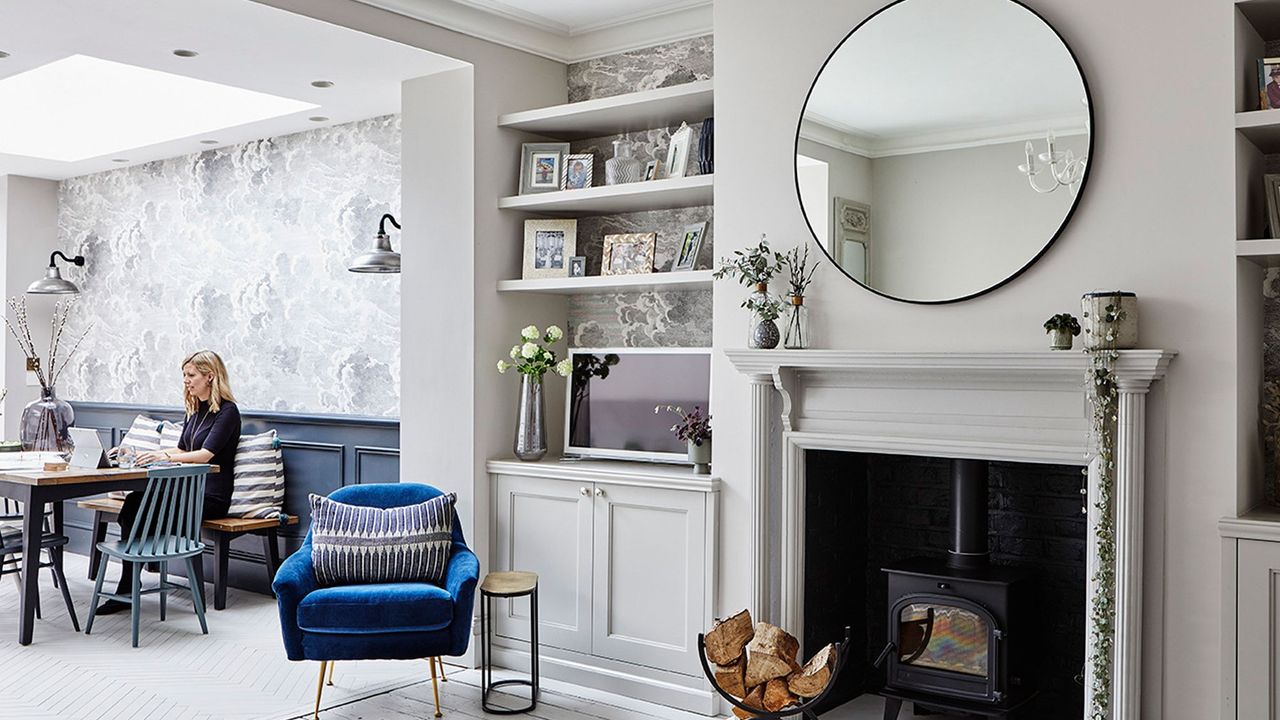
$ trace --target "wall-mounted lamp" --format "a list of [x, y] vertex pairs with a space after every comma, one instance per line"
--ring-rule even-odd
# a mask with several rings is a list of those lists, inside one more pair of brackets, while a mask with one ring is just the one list
[[67, 256], [60, 251], [54, 251], [50, 257], [50, 262], [45, 277], [32, 282], [28, 287], [26, 292], [32, 294], [76, 294], [80, 292], [79, 288], [73, 283], [62, 278], [59, 270], [55, 263], [56, 258], [61, 257], [63, 261], [70, 262], [79, 267], [85, 266], [85, 257], [79, 254], [73, 258]]
[[389, 237], [385, 229], [385, 224], [388, 220], [397, 230], [402, 227], [391, 214], [384, 214], [380, 221], [374, 249], [370, 252], [359, 255], [350, 260], [348, 268], [351, 272], [370, 273], [399, 273], [401, 268], [401, 261], [400, 254], [392, 250]]

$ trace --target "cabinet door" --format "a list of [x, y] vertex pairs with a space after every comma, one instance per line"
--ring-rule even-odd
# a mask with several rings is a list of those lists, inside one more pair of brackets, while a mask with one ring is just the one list
[[1240, 539], [1238, 546], [1237, 647], [1237, 678], [1238, 718], [1275, 720], [1280, 703], [1280, 670], [1277, 666], [1280, 649], [1280, 623], [1276, 613], [1280, 599], [1280, 543]]
[[[502, 475], [497, 478], [494, 537], [496, 569], [532, 571], [539, 575], [539, 642], [549, 646], [590, 653], [591, 625], [591, 599], [592, 485], [548, 479]], [[518, 598], [513, 600], [494, 600], [495, 632], [501, 636], [528, 641], [530, 628], [529, 598]]]
[[705, 585], [705, 497], [702, 493], [597, 484], [595, 500], [592, 651], [594, 655], [692, 675], [701, 674], [695, 641], [703, 616]]

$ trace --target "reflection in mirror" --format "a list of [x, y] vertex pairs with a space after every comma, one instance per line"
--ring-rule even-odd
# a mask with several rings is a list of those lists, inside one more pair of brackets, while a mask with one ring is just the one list
[[817, 242], [849, 277], [883, 295], [913, 302], [950, 302], [990, 291], [1018, 274], [1043, 253], [1069, 219], [1087, 178], [1091, 113], [1087, 88], [1073, 55], [1056, 32], [1035, 13], [1014, 0], [900, 0], [865, 21], [836, 48], [815, 80], [801, 118], [796, 147], [796, 178], [800, 202]]

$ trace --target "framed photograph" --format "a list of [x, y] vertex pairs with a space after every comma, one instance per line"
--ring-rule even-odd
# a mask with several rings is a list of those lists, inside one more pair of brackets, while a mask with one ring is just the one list
[[1263, 110], [1280, 108], [1280, 57], [1271, 57], [1257, 59], [1259, 98], [1259, 109]]
[[683, 123], [680, 128], [672, 134], [665, 165], [662, 172], [662, 177], [673, 178], [684, 177], [688, 162], [692, 137], [692, 128]]
[[1264, 181], [1268, 213], [1269, 236], [1274, 237], [1280, 233], [1280, 174], [1265, 174]]
[[569, 143], [524, 143], [522, 147], [521, 172], [519, 194], [527, 194], [560, 190], [564, 169], [563, 162], [569, 151]]
[[672, 267], [672, 271], [688, 271], [694, 269], [707, 225], [706, 221], [685, 226], [681, 243]]
[[535, 278], [567, 277], [569, 273], [569, 259], [576, 251], [577, 220], [572, 219], [540, 219], [525, 221], [524, 232], [524, 250], [523, 279]]
[[654, 260], [657, 233], [616, 234], [604, 235], [602, 267], [602, 276], [652, 273]]
[[581, 189], [591, 187], [593, 178], [593, 155], [589, 153], [567, 155], [564, 160], [564, 177], [561, 189]]
[[658, 160], [649, 160], [645, 167], [644, 180], [646, 181], [658, 179]]
[[586, 273], [586, 256], [571, 256], [569, 259], [569, 268], [568, 277], [585, 277]]

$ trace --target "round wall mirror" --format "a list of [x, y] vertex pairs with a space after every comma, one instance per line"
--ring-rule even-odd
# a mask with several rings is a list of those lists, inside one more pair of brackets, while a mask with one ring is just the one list
[[853, 30], [830, 55], [813, 84], [802, 112], [796, 142], [796, 183], [802, 210], [819, 245], [848, 277], [880, 295], [909, 302], [942, 303], [967, 299], [995, 289], [1020, 274], [1046, 251], [1069, 221], [1087, 181], [1091, 149], [1091, 100], [1078, 62], [1059, 34], [1032, 10], [1013, 0], [899, 0], [876, 13]]

